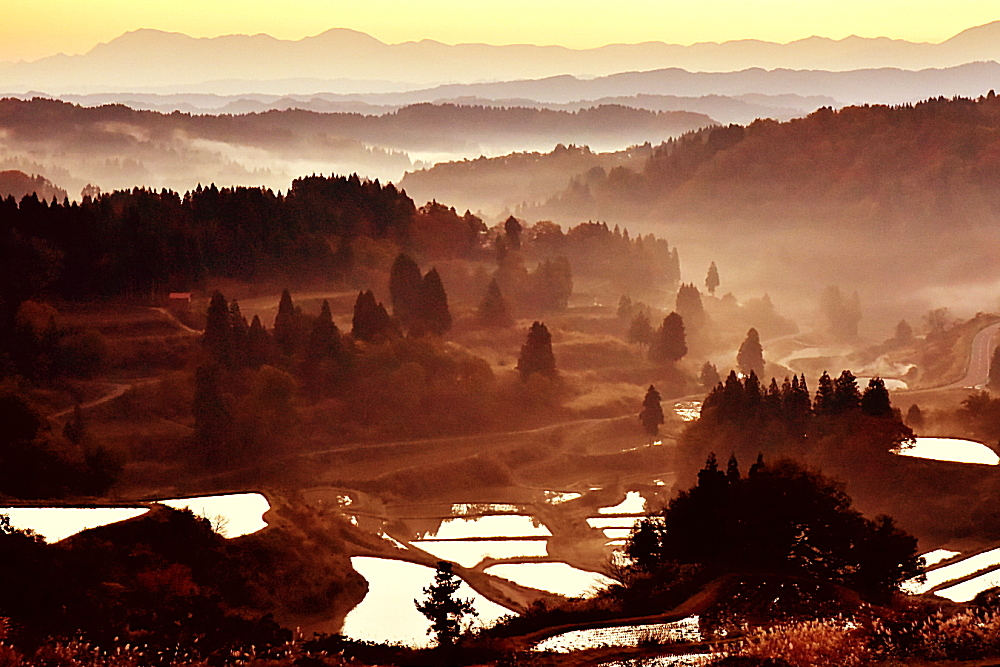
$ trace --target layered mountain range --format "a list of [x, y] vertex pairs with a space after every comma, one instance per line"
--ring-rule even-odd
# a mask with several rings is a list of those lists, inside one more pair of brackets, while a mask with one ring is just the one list
[[608, 45], [599, 48], [576, 50], [559, 46], [462, 44], [449, 45], [429, 40], [389, 45], [359, 31], [339, 28], [296, 41], [278, 39], [264, 34], [194, 38], [183, 34], [147, 29], [130, 32], [79, 55], [60, 54], [35, 61], [0, 64], [0, 89], [15, 93], [41, 89], [54, 94], [118, 91], [139, 92], [303, 93], [314, 92], [397, 92], [447, 83], [468, 83], [524, 79], [541, 79], [561, 75], [589, 78], [624, 72], [678, 68], [696, 72], [738, 71], [750, 68], [841, 71], [876, 68], [911, 70], [946, 68], [977, 61], [1000, 60], [1000, 21], [968, 29], [941, 43], [919, 43], [883, 38], [848, 37], [840, 40], [812, 37], [783, 44], [753, 40], [700, 43], [686, 46], [656, 42]]

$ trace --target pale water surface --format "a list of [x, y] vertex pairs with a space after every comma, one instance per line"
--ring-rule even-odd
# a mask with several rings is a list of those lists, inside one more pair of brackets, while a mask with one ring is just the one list
[[560, 562], [545, 563], [503, 564], [487, 567], [487, 573], [503, 577], [518, 584], [570, 597], [586, 596], [615, 582], [610, 578], [600, 574], [582, 570]]
[[898, 454], [912, 457], [972, 464], [995, 465], [1000, 464], [1000, 457], [990, 448], [984, 444], [969, 440], [955, 438], [917, 437], [914, 447], [901, 449]]
[[[431, 586], [436, 570], [425, 566], [397, 560], [368, 557], [352, 557], [352, 565], [369, 583], [369, 590], [363, 601], [347, 615], [343, 630], [344, 636], [367, 641], [398, 643], [414, 646], [427, 646], [432, 643], [426, 633], [430, 623], [416, 608], [413, 601], [424, 598], [423, 588]], [[471, 598], [478, 615], [475, 625], [489, 625], [512, 612], [480, 595], [463, 582], [456, 595], [464, 599]]]

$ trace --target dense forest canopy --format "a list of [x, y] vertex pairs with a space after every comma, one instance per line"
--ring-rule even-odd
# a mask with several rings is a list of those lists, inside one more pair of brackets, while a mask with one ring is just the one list
[[701, 130], [659, 147], [639, 172], [612, 172], [600, 178], [582, 180], [538, 210], [540, 215], [569, 214], [596, 216], [639, 214], [649, 219], [670, 220], [743, 219], [762, 222], [835, 221], [855, 226], [918, 227], [943, 221], [961, 225], [990, 223], [1000, 211], [1000, 200], [996, 186], [1000, 176], [1000, 101], [992, 94], [976, 99], [931, 99], [917, 104], [894, 107], [864, 105], [834, 110], [825, 107], [806, 117], [782, 123], [761, 119], [745, 127], [736, 125]]

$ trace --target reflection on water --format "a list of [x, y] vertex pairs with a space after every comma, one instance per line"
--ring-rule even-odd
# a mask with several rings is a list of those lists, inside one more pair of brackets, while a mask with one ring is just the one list
[[147, 508], [0, 508], [0, 513], [9, 515], [12, 526], [21, 529], [30, 529], [45, 537], [48, 543], [56, 542], [84, 530], [109, 524], [139, 516], [147, 512]]
[[487, 557], [498, 559], [524, 557], [541, 557], [547, 555], [546, 540], [468, 541], [445, 541], [423, 540], [412, 543], [417, 547], [441, 559], [458, 563], [464, 567], [471, 568]]
[[602, 588], [615, 583], [613, 580], [603, 575], [578, 569], [564, 563], [547, 563], [503, 564], [489, 567], [485, 572], [505, 578], [518, 584], [570, 597], [580, 597], [589, 595]]
[[641, 515], [645, 513], [645, 501], [639, 492], [633, 491], [627, 492], [625, 500], [613, 507], [603, 507], [599, 509], [599, 514], [628, 514]]
[[990, 448], [983, 444], [969, 440], [953, 438], [917, 437], [915, 445], [895, 452], [901, 455], [920, 458], [963, 463], [991, 465], [1000, 465], [1000, 457]]
[[552, 534], [542, 525], [535, 526], [530, 516], [522, 515], [495, 515], [467, 519], [463, 518], [446, 519], [433, 536], [439, 539], [459, 539], [483, 537], [546, 537]]
[[[561, 653], [605, 647], [633, 647], [648, 641], [663, 643], [700, 642], [699, 616], [692, 616], [673, 623], [621, 626], [571, 631], [544, 640], [533, 647], [532, 651], [549, 651]], [[663, 663], [667, 664], [685, 664], [683, 663]]]
[[263, 520], [262, 515], [270, 509], [269, 503], [260, 493], [244, 493], [160, 501], [165, 505], [178, 509], [189, 509], [195, 514], [213, 521], [226, 537], [231, 538], [253, 533], [268, 526]]
[[704, 653], [706, 654], [692, 654], [670, 655], [651, 657], [646, 657], [624, 661], [618, 661], [599, 663], [598, 667], [699, 667], [719, 659], [719, 655]]
[[960, 552], [943, 549], [937, 549], [921, 555], [923, 556], [925, 562], [925, 566], [929, 567], [935, 564], [953, 557], [959, 555]]
[[589, 526], [593, 528], [631, 528], [639, 517], [634, 515], [633, 517], [593, 517], [586, 519]]
[[574, 492], [565, 492], [545, 491], [545, 502], [555, 505], [559, 504], [580, 498], [582, 494]]
[[[430, 622], [415, 609], [414, 600], [424, 598], [423, 588], [433, 583], [434, 569], [420, 565], [396, 560], [367, 557], [352, 557], [352, 565], [369, 583], [369, 589], [363, 601], [347, 615], [342, 633], [350, 638], [379, 642], [397, 642], [413, 646], [427, 646], [432, 643], [426, 634]], [[462, 598], [471, 598], [478, 615], [475, 625], [489, 625], [511, 612], [480, 595], [463, 582], [456, 594]]]
[[[902, 590], [907, 593], [918, 594], [926, 592], [948, 581], [970, 575], [980, 570], [1000, 564], [1000, 548], [984, 552], [945, 566], [926, 572], [926, 580], [923, 584], [913, 579], [903, 583]], [[975, 596], [974, 592], [968, 599]]]
[[988, 589], [1000, 586], [1000, 571], [993, 571], [953, 586], [939, 590], [935, 594], [957, 602], [968, 602], [981, 592]]
[[[58, 541], [84, 530], [118, 522], [147, 513], [147, 508], [115, 508], [17, 507], [13, 508], [0, 508], [0, 512], [9, 516], [13, 526], [23, 529], [31, 529], [44, 536], [50, 543]], [[175, 509], [190, 508], [195, 514], [210, 519], [226, 537], [236, 537], [254, 532], [267, 526], [261, 516], [270, 508], [267, 501], [261, 494], [246, 493], [228, 495], [158, 501]]]
[[702, 405], [702, 401], [682, 401], [684, 402], [679, 402], [674, 405], [674, 411], [683, 421], [693, 421], [699, 419]]

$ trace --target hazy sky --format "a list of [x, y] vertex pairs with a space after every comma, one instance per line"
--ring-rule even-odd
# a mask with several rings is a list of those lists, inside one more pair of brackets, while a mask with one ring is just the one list
[[350, 0], [70, 0], [3, 0], [4, 13], [0, 25], [0, 60], [34, 59], [57, 53], [81, 53], [124, 32], [141, 28], [154, 28], [204, 37], [236, 33], [267, 33], [283, 39], [299, 39], [335, 27], [357, 28], [389, 43], [428, 38], [452, 44], [462, 42], [559, 44], [580, 49], [618, 42], [662, 41], [681, 44], [748, 38], [785, 42], [813, 35], [840, 38], [853, 34], [870, 37], [885, 36], [916, 41], [942, 41], [966, 28], [1000, 19], [1000, 3], [975, 0], [846, 0], [823, 2], [816, 0], [627, 0], [621, 3], [602, 0], [382, 0], [374, 4]]

